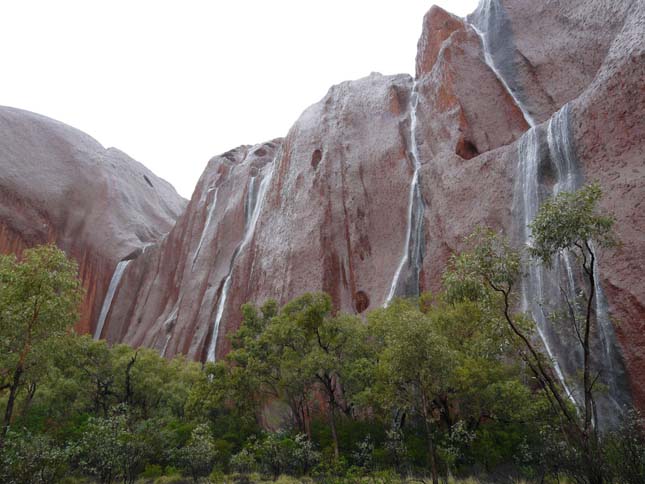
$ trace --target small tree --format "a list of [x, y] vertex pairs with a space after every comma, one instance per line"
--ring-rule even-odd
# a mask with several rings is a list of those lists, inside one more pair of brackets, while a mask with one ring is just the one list
[[340, 455], [337, 431], [337, 414], [339, 410], [348, 416], [352, 414], [352, 397], [360, 391], [361, 384], [358, 375], [366, 345], [365, 327], [357, 317], [345, 315], [333, 316], [330, 296], [322, 293], [307, 293], [286, 304], [278, 313], [273, 302], [263, 308], [262, 315], [252, 306], [244, 306], [244, 323], [233, 339], [234, 350], [227, 358], [229, 376], [239, 375], [250, 389], [251, 400], [264, 400], [272, 398], [280, 398], [286, 401], [290, 406], [298, 428], [303, 432], [308, 432], [309, 404], [316, 392], [324, 397], [327, 404], [326, 412], [332, 437], [335, 459]]
[[96, 477], [102, 484], [109, 484], [120, 478], [126, 483], [133, 483], [144, 461], [147, 450], [142, 437], [129, 428], [127, 410], [127, 406], [117, 406], [107, 418], [90, 418], [79, 442], [73, 450], [79, 466], [84, 471]]
[[593, 310], [596, 283], [595, 279], [596, 261], [593, 246], [611, 247], [617, 243], [613, 231], [613, 217], [598, 214], [596, 206], [601, 196], [600, 187], [594, 184], [585, 187], [573, 193], [564, 192], [544, 203], [530, 227], [533, 235], [533, 245], [529, 250], [530, 254], [548, 266], [552, 264], [553, 257], [564, 250], [569, 250], [578, 255], [588, 284], [584, 294], [584, 313], [580, 319], [574, 311], [572, 321], [584, 355], [583, 368], [583, 386], [584, 398], [581, 417], [568, 403], [561, 385], [554, 376], [550, 363], [544, 356], [532, 338], [532, 324], [524, 316], [513, 313], [517, 292], [521, 277], [521, 256], [506, 240], [490, 230], [478, 230], [468, 239], [474, 246], [472, 250], [453, 257], [451, 270], [443, 281], [449, 285], [449, 291], [467, 299], [472, 294], [479, 292], [478, 285], [491, 289], [500, 296], [502, 317], [521, 345], [521, 355], [550, 400], [567, 422], [568, 433], [580, 444], [587, 480], [592, 484], [603, 483], [602, 462], [598, 444], [597, 426], [593, 425], [593, 392], [599, 373], [593, 374], [590, 335], [594, 323]]
[[178, 467], [185, 470], [192, 478], [194, 482], [198, 482], [199, 478], [210, 474], [217, 459], [217, 453], [214, 439], [208, 425], [199, 425], [193, 431], [187, 444], [173, 451], [172, 458]]
[[434, 402], [448, 392], [456, 357], [445, 337], [436, 330], [427, 317], [423, 316], [413, 304], [403, 301], [396, 301], [386, 309], [371, 314], [370, 323], [371, 333], [381, 339], [383, 346], [380, 352], [376, 375], [375, 395], [381, 400], [381, 405], [391, 410], [398, 409], [419, 417], [424, 426], [428, 448], [428, 461], [430, 465], [433, 484], [439, 484], [439, 475], [435, 437], [436, 427], [440, 417]]
[[68, 259], [63, 252], [51, 244], [24, 251], [21, 262], [14, 256], [0, 256], [0, 392], [9, 391], [2, 426], [0, 430], [0, 449], [11, 425], [17, 396], [28, 378], [34, 390], [38, 374], [44, 372], [48, 364], [50, 353], [47, 349], [48, 341], [66, 334], [79, 317], [79, 306], [82, 295], [76, 264]]
[[270, 476], [275, 480], [282, 474], [300, 475], [305, 474], [320, 461], [320, 454], [314, 448], [310, 440], [303, 434], [293, 435], [286, 431], [267, 432], [261, 439], [251, 438], [243, 449], [231, 459], [231, 466], [240, 472], [247, 473], [256, 470]]
[[302, 375], [314, 382], [327, 401], [327, 415], [333, 442], [334, 455], [336, 460], [340, 458], [339, 442], [337, 430], [337, 410], [347, 415], [352, 415], [353, 398], [360, 390], [360, 383], [356, 378], [356, 367], [360, 365], [366, 350], [365, 344], [367, 337], [364, 324], [357, 317], [346, 315], [332, 316], [332, 305], [330, 296], [323, 293], [304, 295], [287, 304], [280, 313], [280, 317], [288, 324], [294, 325], [304, 336], [305, 346], [297, 351], [289, 354], [289, 365], [294, 368], [298, 368]]
[[12, 431], [7, 434], [4, 448], [0, 452], [0, 482], [7, 484], [52, 484], [59, 481], [65, 474], [67, 470], [67, 454], [66, 450], [58, 446], [45, 435], [34, 435], [28, 432], [16, 433]]
[[591, 347], [591, 334], [594, 321], [594, 301], [598, 296], [596, 292], [596, 255], [593, 249], [594, 245], [605, 247], [614, 247], [617, 242], [612, 229], [614, 222], [613, 217], [596, 213], [596, 206], [602, 195], [599, 185], [591, 184], [575, 192], [561, 192], [555, 199], [546, 201], [542, 206], [530, 226], [534, 240], [533, 246], [529, 248], [530, 254], [548, 266], [552, 265], [554, 257], [564, 251], [570, 251], [578, 257], [587, 280], [584, 296], [584, 308], [581, 315], [575, 302], [570, 303], [572, 324], [583, 351], [583, 371], [584, 413], [583, 430], [586, 437], [594, 433], [593, 416], [593, 388], [600, 372], [592, 376]]

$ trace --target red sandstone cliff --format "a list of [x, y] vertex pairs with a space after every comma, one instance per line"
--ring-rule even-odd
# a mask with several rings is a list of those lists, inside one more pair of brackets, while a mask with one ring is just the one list
[[[179, 351], [204, 360], [214, 345], [219, 358], [229, 349], [226, 336], [240, 324], [240, 304], [274, 297], [283, 302], [305, 291], [324, 290], [331, 294], [338, 309], [357, 312], [382, 305], [390, 295], [439, 287], [439, 277], [451, 252], [459, 249], [462, 238], [480, 223], [511, 232], [518, 223], [514, 190], [518, 176], [520, 139], [534, 124], [542, 153], [547, 151], [548, 120], [568, 102], [571, 106], [575, 150], [585, 179], [600, 180], [608, 194], [604, 204], [616, 212], [624, 245], [601, 272], [613, 315], [624, 323], [616, 331], [637, 402], [645, 402], [640, 383], [644, 377], [642, 320], [645, 291], [641, 277], [645, 243], [639, 231], [644, 225], [639, 206], [643, 198], [644, 113], [643, 72], [643, 6], [621, 2], [541, 2], [486, 0], [467, 21], [434, 7], [426, 15], [418, 48], [416, 77], [374, 75], [333, 87], [322, 100], [305, 111], [283, 141], [235, 150], [210, 162], [187, 209], [169, 236], [128, 267], [108, 322], [108, 339], [155, 346], [169, 356]], [[257, 218], [249, 228], [249, 194], [253, 170], [261, 171], [266, 184], [254, 206]], [[554, 183], [546, 172], [537, 182], [545, 195], [552, 191]], [[554, 163], [546, 154], [542, 164]]]

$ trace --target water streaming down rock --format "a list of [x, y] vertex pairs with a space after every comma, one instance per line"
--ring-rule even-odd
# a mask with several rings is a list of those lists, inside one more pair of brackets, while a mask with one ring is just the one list
[[423, 253], [424, 239], [423, 234], [425, 203], [421, 192], [420, 181], [420, 170], [421, 166], [416, 135], [417, 125], [417, 109], [419, 98], [416, 80], [412, 88], [410, 98], [410, 145], [408, 150], [414, 169], [410, 187], [407, 226], [408, 232], [402, 257], [393, 278], [385, 303], [386, 306], [396, 295], [403, 295], [410, 296], [419, 294], [420, 290], [419, 286], [420, 276], [423, 260]]
[[132, 260], [123, 260], [118, 263], [113, 274], [105, 297], [101, 309], [94, 335], [94, 340], [99, 340], [115, 294], [119, 286], [119, 284], [127, 266]]
[[[597, 412], [600, 419], [600, 425], [613, 425], [624, 408], [631, 403], [630, 393], [625, 383], [626, 379], [624, 363], [617, 347], [615, 332], [609, 316], [609, 311], [600, 282], [599, 267], [597, 257], [594, 269], [594, 302], [596, 329], [593, 356], [597, 367], [602, 370], [598, 381], [608, 389], [607, 393], [600, 393], [596, 396]], [[570, 113], [570, 106], [567, 104], [551, 117], [547, 129], [547, 139], [551, 164], [556, 174], [556, 181], [553, 187], [553, 195], [566, 191], [574, 191], [582, 186], [583, 179], [572, 141]], [[557, 258], [551, 279], [554, 285], [563, 280], [567, 289], [560, 289], [559, 295], [564, 299], [564, 294], [573, 303], [585, 287], [587, 295], [589, 290], [586, 286], [586, 279], [580, 271], [576, 271], [572, 262], [576, 255], [564, 251]], [[595, 250], [592, 243], [591, 248], [595, 255]], [[580, 355], [578, 366], [582, 361]], [[565, 300], [560, 304], [566, 304]]]
[[[548, 269], [535, 261], [527, 261], [526, 273], [522, 283], [522, 310], [531, 314], [548, 355], [553, 362], [555, 370], [569, 397], [574, 403], [584, 401], [579, 373], [583, 365], [582, 350], [572, 325], [569, 304], [575, 305], [577, 299], [584, 290], [587, 294], [586, 281], [573, 254], [564, 251], [556, 257], [552, 268]], [[528, 224], [534, 219], [541, 201], [564, 191], [573, 191], [581, 187], [583, 178], [580, 172], [571, 140], [570, 109], [567, 105], [553, 115], [545, 129], [538, 127], [530, 129], [520, 141], [518, 151], [518, 175], [515, 190], [516, 220], [520, 240], [527, 246], [531, 245], [532, 238]], [[624, 366], [616, 345], [615, 335], [608, 316], [608, 311], [600, 285], [596, 265], [596, 303], [595, 307], [596, 329], [592, 335], [592, 356], [596, 367], [601, 369], [599, 381], [609, 392], [596, 392], [596, 413], [600, 427], [611, 427], [616, 423], [623, 407], [630, 403], [629, 392], [625, 385]]]
[[[531, 244], [531, 233], [529, 225], [536, 215], [540, 202], [538, 178], [539, 165], [542, 158], [539, 135], [539, 128], [533, 127], [525, 133], [518, 143], [518, 174], [515, 186], [515, 204], [517, 212], [519, 239], [526, 247]], [[544, 267], [528, 260], [526, 274], [522, 281], [521, 302], [521, 310], [531, 314], [535, 321], [537, 330], [548, 356], [553, 363], [556, 374], [562, 383], [569, 398], [575, 403], [575, 396], [567, 383], [554, 347], [556, 340], [553, 329], [548, 323], [547, 314], [543, 305], [545, 290], [545, 283], [548, 284], [548, 278], [545, 282]]]
[[[540, 204], [540, 171], [544, 154], [540, 141], [541, 130], [521, 98], [521, 90], [515, 81], [512, 34], [508, 18], [498, 0], [482, 0], [471, 19], [471, 25], [480, 38], [486, 63], [495, 74], [522, 112], [531, 129], [524, 134], [518, 145], [518, 175], [515, 185], [514, 201], [519, 239], [526, 246], [531, 245], [531, 234], [528, 226], [535, 216]], [[547, 272], [545, 268], [534, 262], [528, 260], [526, 274], [522, 282], [521, 310], [532, 314], [539, 336], [569, 399], [573, 402], [582, 401], [582, 394], [568, 383], [565, 373], [569, 376], [574, 374], [581, 365], [580, 351], [570, 345], [564, 344], [561, 337], [549, 322], [549, 317], [565, 303], [558, 283], [563, 266], [569, 300], [575, 299], [576, 287], [575, 278], [569, 254], [563, 254], [557, 259], [555, 270]], [[570, 140], [569, 111], [567, 106], [551, 118], [547, 130], [548, 151], [556, 169], [556, 183], [553, 189], [554, 194], [564, 190], [575, 190], [579, 185], [580, 177], [575, 161]], [[563, 372], [563, 365], [569, 369]]]
[[[280, 150], [272, 162], [268, 166], [264, 168], [263, 172], [251, 178], [247, 192], [247, 197], [245, 201], [245, 211], [246, 219], [244, 236], [241, 243], [235, 250], [231, 259], [229, 271], [224, 281], [218, 303], [210, 341], [207, 354], [207, 361], [215, 361], [216, 352], [219, 329], [226, 304], [229, 291], [231, 286], [233, 270], [235, 262], [238, 256], [245, 248], [252, 239], [267, 191], [268, 186], [273, 176], [274, 170], [279, 158]], [[256, 190], [256, 178], [261, 176], [261, 181], [259, 186]]]
[[529, 126], [534, 127], [537, 123], [528, 111], [519, 86], [515, 80], [514, 51], [510, 21], [498, 0], [481, 0], [475, 12], [468, 18], [470, 25], [481, 39], [485, 62], [496, 76], [520, 109]]
[[194, 269], [195, 264], [199, 255], [204, 241], [211, 223], [217, 204], [218, 188], [212, 188], [214, 189], [209, 189], [207, 193], [213, 191], [215, 192], [209, 207], [207, 218], [195, 251], [192, 261], [192, 268]]

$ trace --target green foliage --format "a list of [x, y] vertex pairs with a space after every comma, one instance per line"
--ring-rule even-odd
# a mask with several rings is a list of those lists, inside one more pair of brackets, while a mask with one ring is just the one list
[[[335, 312], [327, 294], [305, 294], [281, 307], [271, 300], [260, 307], [244, 305], [241, 329], [231, 337], [232, 350], [224, 360], [202, 366], [179, 357], [167, 361], [152, 350], [113, 345], [69, 331], [78, 315], [79, 289], [74, 267], [53, 247], [33, 250], [20, 262], [10, 257], [0, 257], [0, 401], [6, 408], [12, 395], [12, 427], [0, 449], [0, 482], [87, 482], [88, 477], [101, 482], [133, 482], [139, 478], [156, 482], [282, 482], [369, 483], [410, 482], [399, 475], [443, 477], [446, 482], [457, 482], [450, 475], [467, 475], [475, 470], [536, 479], [565, 476], [585, 482], [585, 448], [565, 430], [531, 365], [548, 362], [540, 355], [530, 360], [520, 334], [531, 340], [532, 322], [513, 312], [514, 295], [521, 275], [521, 256], [498, 234], [483, 229], [468, 240], [469, 250], [452, 258], [450, 269], [443, 277], [445, 291], [393, 303], [368, 313], [366, 319]], [[601, 437], [603, 473], [620, 483], [638, 482], [645, 469], [645, 441], [642, 418], [634, 413], [619, 431]], [[598, 199], [593, 190], [586, 196], [573, 196], [550, 217], [574, 204], [577, 220], [586, 220], [589, 228], [577, 234], [597, 239], [609, 222], [584, 216]], [[573, 238], [544, 237], [545, 246], [562, 247], [553, 241]], [[33, 304], [41, 308], [34, 320]], [[542, 226], [533, 227], [538, 239]], [[598, 245], [612, 245], [608, 237]]]
[[[50, 338], [63, 336], [77, 320], [81, 295], [80, 284], [76, 276], [77, 272], [76, 264], [66, 258], [63, 252], [53, 246], [42, 246], [37, 248], [25, 250], [21, 261], [10, 255], [0, 255], [0, 336], [0, 363], [3, 370], [17, 365], [21, 357], [30, 359], [30, 363], [35, 364], [36, 357], [30, 357], [31, 351]], [[1, 375], [5, 380], [8, 376], [4, 370]]]
[[68, 468], [68, 454], [65, 448], [58, 447], [48, 436], [41, 434], [34, 435], [28, 432], [15, 433], [9, 432], [4, 448], [0, 452], [0, 482], [8, 484], [48, 484], [58, 482], [65, 474]]
[[98, 479], [102, 483], [110, 483], [120, 478], [127, 483], [133, 483], [144, 462], [147, 450], [144, 444], [144, 439], [130, 428], [126, 407], [116, 407], [107, 418], [90, 417], [80, 440], [72, 450], [78, 465], [82, 470]]
[[641, 483], [645, 474], [645, 419], [638, 411], [630, 411], [620, 427], [608, 436], [605, 453], [608, 469], [608, 473], [616, 483], [632, 484]]
[[443, 282], [446, 289], [447, 300], [453, 302], [466, 300], [488, 302], [491, 297], [491, 289], [497, 292], [510, 290], [518, 281], [521, 274], [521, 254], [511, 246], [508, 240], [504, 237], [490, 229], [480, 228], [473, 232], [465, 241], [470, 250], [452, 256], [449, 265], [449, 269], [443, 276]]
[[602, 192], [599, 184], [590, 184], [581, 189], [574, 192], [561, 192], [555, 198], [544, 202], [534, 220], [530, 225], [533, 237], [533, 245], [529, 250], [531, 255], [550, 265], [552, 261], [552, 256], [564, 249], [577, 249], [581, 251], [589, 250], [588, 241], [593, 241], [601, 247], [613, 247], [618, 243], [613, 231], [614, 217], [597, 213], [597, 205], [602, 196]]
[[193, 431], [187, 444], [180, 447], [172, 451], [172, 460], [177, 466], [191, 476], [194, 482], [198, 482], [199, 477], [210, 475], [218, 457], [214, 439], [208, 425], [199, 425]]
[[147, 464], [144, 469], [145, 470], [141, 473], [141, 477], [147, 479], [160, 477], [164, 474], [162, 466], [155, 464]]
[[275, 479], [281, 474], [303, 475], [307, 473], [320, 462], [320, 455], [314, 448], [312, 444], [305, 435], [299, 434], [293, 435], [284, 431], [266, 433], [259, 439], [250, 439], [245, 447], [231, 459], [231, 465], [234, 470], [245, 474], [256, 472], [271, 476]]
[[65, 254], [54, 246], [49, 245], [26, 250], [20, 262], [13, 256], [0, 256], [0, 392], [8, 388], [8, 398], [3, 412], [4, 418], [0, 436], [0, 448], [13, 421], [15, 403], [19, 394], [25, 387], [29, 387], [28, 396], [32, 397], [37, 383], [49, 369], [52, 354], [55, 354], [55, 341], [66, 334], [77, 320], [82, 293], [77, 275], [77, 265], [66, 258]]

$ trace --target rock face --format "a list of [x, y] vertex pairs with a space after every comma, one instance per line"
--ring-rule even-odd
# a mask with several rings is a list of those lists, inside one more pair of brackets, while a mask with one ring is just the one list
[[239, 326], [241, 304], [249, 300], [259, 301], [272, 297], [285, 301], [307, 290], [325, 290], [331, 294], [337, 307], [347, 311], [360, 311], [382, 304], [404, 244], [409, 185], [412, 171], [409, 160], [409, 109], [412, 80], [408, 75], [389, 77], [374, 74], [367, 78], [333, 87], [322, 101], [306, 110], [285, 139], [253, 147], [241, 147], [210, 162], [184, 215], [159, 247], [151, 248], [128, 268], [108, 322], [107, 338], [157, 347], [169, 356], [181, 351], [197, 359], [222, 355], [227, 349], [226, 335]]
[[275, 158], [282, 144], [282, 139], [259, 145], [241, 147], [210, 160], [185, 211], [171, 231], [160, 243], [150, 247], [127, 268], [113, 303], [103, 335], [110, 340], [154, 347], [167, 357], [181, 352], [195, 359], [203, 359], [207, 357], [214, 324], [227, 283], [238, 259], [245, 253], [254, 235], [257, 212], [263, 203], [262, 196], [275, 165]]
[[[81, 217], [63, 201], [68, 190], [81, 202], [88, 180], [74, 171], [54, 185], [25, 179], [26, 169], [2, 191], [4, 209], [0, 234], [4, 250], [18, 250], [29, 236], [69, 241], [78, 233], [92, 250], [105, 255], [99, 294], [104, 293], [115, 263], [147, 240], [155, 243], [134, 253], [132, 262], [121, 266], [111, 301], [105, 300], [103, 338], [154, 347], [168, 357], [181, 352], [199, 360], [220, 358], [229, 350], [227, 336], [241, 324], [240, 304], [275, 298], [282, 303], [306, 291], [327, 290], [338, 309], [358, 313], [384, 304], [392, 297], [438, 289], [449, 256], [461, 248], [463, 237], [482, 224], [508, 233], [519, 246], [527, 242], [526, 224], [542, 201], [563, 189], [574, 189], [586, 181], [599, 180], [605, 192], [604, 207], [614, 212], [623, 245], [611, 253], [598, 252], [601, 297], [595, 310], [601, 323], [594, 345], [605, 369], [602, 379], [610, 390], [599, 406], [607, 415], [632, 402], [645, 409], [645, 283], [643, 279], [645, 252], [643, 201], [645, 197], [645, 3], [637, 1], [583, 0], [483, 0], [472, 15], [462, 20], [434, 6], [424, 18], [414, 77], [373, 75], [332, 87], [325, 97], [302, 114], [285, 138], [258, 145], [241, 147], [211, 159], [185, 211], [166, 235], [182, 204], [160, 190], [156, 199], [137, 197], [143, 188], [161, 190], [162, 182], [147, 173], [152, 186], [135, 189], [111, 168], [102, 176], [112, 180], [87, 190], [97, 194], [97, 187], [124, 187], [91, 203]], [[546, 345], [565, 377], [573, 377], [580, 363], [572, 343], [536, 314], [538, 304], [557, 305], [557, 288], [565, 267], [563, 258], [552, 273], [531, 271], [525, 283], [523, 309], [534, 313]], [[38, 196], [44, 186], [62, 206], [45, 212]], [[85, 143], [49, 141], [61, 151], [61, 161]], [[93, 160], [117, 156], [84, 139]], [[41, 161], [41, 147], [28, 156]], [[5, 207], [24, 215], [10, 218]], [[146, 182], [140, 173], [130, 178]]]
[[97, 319], [104, 296], [116, 263], [146, 243], [154, 241], [170, 229], [186, 204], [169, 184], [117, 149], [106, 149], [89, 136], [64, 124], [39, 115], [11, 108], [0, 107], [0, 253], [20, 253], [24, 248], [47, 242], [55, 243], [78, 261], [85, 294], [78, 330], [91, 331]]
[[583, 166], [585, 178], [601, 182], [604, 191], [603, 208], [616, 214], [616, 229], [622, 245], [617, 249], [600, 254], [600, 275], [626, 365], [634, 400], [641, 408], [645, 408], [645, 277], [645, 215], [644, 211], [645, 191], [645, 3], [636, 1], [625, 7], [622, 2], [610, 3], [611, 10], [619, 7], [628, 14], [618, 17], [622, 21], [592, 82], [582, 94], [572, 103], [575, 119], [573, 130], [578, 156]]

